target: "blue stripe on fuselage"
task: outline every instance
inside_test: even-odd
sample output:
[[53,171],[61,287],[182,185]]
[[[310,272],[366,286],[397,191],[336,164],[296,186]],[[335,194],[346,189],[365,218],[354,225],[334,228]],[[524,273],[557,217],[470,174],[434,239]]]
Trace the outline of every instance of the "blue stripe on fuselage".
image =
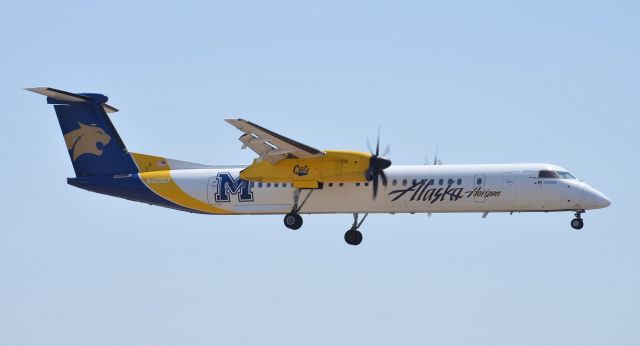
[[87,177],[67,178],[67,184],[93,192],[121,198],[183,211],[195,213],[201,213],[201,212],[183,207],[167,200],[159,196],[148,188],[141,180],[138,174],[130,174],[116,177],[98,176]]

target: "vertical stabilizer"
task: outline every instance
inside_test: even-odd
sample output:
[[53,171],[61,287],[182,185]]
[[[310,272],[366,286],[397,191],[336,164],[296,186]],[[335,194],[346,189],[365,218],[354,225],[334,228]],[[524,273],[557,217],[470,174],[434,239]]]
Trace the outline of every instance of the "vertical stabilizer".
[[77,94],[51,88],[28,88],[27,90],[47,96],[47,103],[53,104],[76,175],[78,177],[137,173],[138,169],[107,114],[119,111],[106,103],[108,99],[105,95],[87,93]]

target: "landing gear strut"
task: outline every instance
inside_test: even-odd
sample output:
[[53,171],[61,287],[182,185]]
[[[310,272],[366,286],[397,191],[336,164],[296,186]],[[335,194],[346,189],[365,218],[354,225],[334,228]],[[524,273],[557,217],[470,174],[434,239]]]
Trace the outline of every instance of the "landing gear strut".
[[300,228],[303,224],[303,220],[299,213],[299,212],[306,202],[309,197],[313,191],[311,188],[308,193],[300,205],[298,205],[299,197],[300,197],[301,189],[296,188],[294,191],[293,198],[294,204],[290,213],[286,214],[284,218],[284,224],[288,229],[296,230]]
[[575,214],[576,218],[574,218],[571,222],[571,227],[577,230],[579,230],[583,228],[584,224],[583,220],[581,216],[581,214],[585,211],[576,211]]
[[360,244],[363,238],[362,233],[358,230],[368,215],[368,213],[364,215],[364,217],[358,223],[358,213],[353,213],[354,221],[351,228],[346,232],[344,238],[347,244],[355,246]]

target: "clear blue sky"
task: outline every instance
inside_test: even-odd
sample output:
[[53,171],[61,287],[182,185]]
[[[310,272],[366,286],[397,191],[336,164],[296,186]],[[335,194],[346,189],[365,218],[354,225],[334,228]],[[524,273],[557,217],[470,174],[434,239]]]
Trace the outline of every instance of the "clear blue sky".
[[[0,10],[2,133],[0,140],[3,160],[0,235],[0,345],[640,345],[638,182],[640,46],[640,7],[634,1],[541,1],[517,4],[511,1],[403,2],[188,2],[161,5],[156,2],[9,1]],[[351,215],[307,216],[301,231],[284,230],[280,216],[229,217],[193,215],[94,194],[65,185],[73,172],[55,116],[43,98],[20,89],[32,86],[51,86],[72,91],[105,93],[121,111],[112,118],[130,150],[205,163],[249,163],[254,153],[240,150],[239,132],[221,119],[242,116],[318,148],[364,150],[367,136],[374,138],[378,124],[395,164],[421,163],[439,147],[444,163],[549,162],[559,164],[611,197],[612,207],[585,214],[586,226],[580,233],[569,228],[570,213],[498,215],[373,215],[363,224],[364,242],[359,248],[345,245],[341,237],[351,222]]]

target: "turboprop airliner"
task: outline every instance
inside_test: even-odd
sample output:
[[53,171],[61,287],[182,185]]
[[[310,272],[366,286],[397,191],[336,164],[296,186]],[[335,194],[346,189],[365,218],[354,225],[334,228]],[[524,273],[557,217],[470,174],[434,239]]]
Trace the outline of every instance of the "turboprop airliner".
[[370,213],[441,213],[464,212],[481,213],[484,218],[490,213],[536,212],[572,212],[575,216],[569,224],[575,229],[582,229],[584,224],[582,215],[587,210],[605,208],[611,204],[606,196],[557,165],[542,163],[518,164],[408,165],[395,165],[386,157],[388,150],[380,151],[379,136],[374,150],[367,152],[340,150],[320,150],[296,141],[244,119],[224,119],[243,133],[239,138],[243,148],[250,148],[258,155],[250,165],[211,165],[194,163],[128,151],[108,115],[119,110],[107,104],[108,97],[93,93],[73,93],[47,87],[27,88],[27,90],[46,96],[48,104],[53,104],[76,177],[66,179],[68,184],[89,191],[188,212],[227,215],[252,215],[275,214],[284,215],[284,225],[290,229],[299,229],[303,223],[302,214],[344,213],[353,215],[353,223],[343,237],[349,245],[359,245],[362,240],[361,226]]

